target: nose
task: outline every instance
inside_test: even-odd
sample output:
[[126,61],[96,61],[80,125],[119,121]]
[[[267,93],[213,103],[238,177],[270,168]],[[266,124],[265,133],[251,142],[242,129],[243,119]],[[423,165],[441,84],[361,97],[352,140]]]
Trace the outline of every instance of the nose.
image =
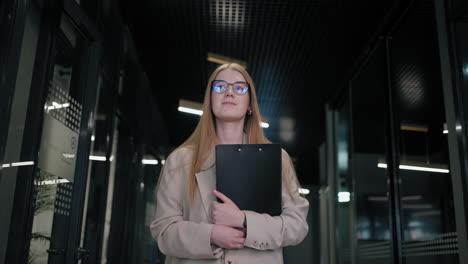
[[235,92],[234,91],[233,85],[232,84],[228,84],[228,87],[225,93],[226,96],[233,96]]

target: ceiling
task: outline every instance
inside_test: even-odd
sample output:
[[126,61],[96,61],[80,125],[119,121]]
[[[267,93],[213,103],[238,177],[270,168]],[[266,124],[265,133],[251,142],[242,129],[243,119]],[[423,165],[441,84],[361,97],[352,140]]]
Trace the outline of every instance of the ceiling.
[[325,140],[324,103],[332,97],[340,87],[347,72],[377,27],[378,23],[394,1],[356,1],[334,0],[289,1],[201,0],[184,1],[178,0],[140,1],[138,6],[121,2],[121,12],[129,27],[142,64],[149,77],[152,89],[168,131],[171,145],[178,146],[191,134],[197,123],[199,117],[177,111],[179,99],[202,102],[209,74],[219,65],[206,60],[208,52],[247,62],[248,71],[254,80],[261,112],[271,126],[264,131],[271,141],[281,143],[293,158],[301,184],[314,184],[318,182],[318,146]]

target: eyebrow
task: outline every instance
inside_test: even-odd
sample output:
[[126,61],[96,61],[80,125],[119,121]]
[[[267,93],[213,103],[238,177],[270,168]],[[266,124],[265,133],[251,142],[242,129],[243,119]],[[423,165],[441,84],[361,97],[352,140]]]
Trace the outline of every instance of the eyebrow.
[[[236,83],[248,83],[245,81],[235,81],[237,82],[233,82]],[[228,83],[230,83],[228,81],[216,79],[216,80],[213,81],[222,81]]]

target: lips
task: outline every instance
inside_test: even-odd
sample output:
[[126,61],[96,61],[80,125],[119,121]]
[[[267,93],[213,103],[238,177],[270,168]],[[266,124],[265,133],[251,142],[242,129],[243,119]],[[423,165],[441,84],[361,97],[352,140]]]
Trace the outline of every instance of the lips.
[[228,104],[229,105],[237,105],[233,102],[225,102],[221,103],[224,105]]

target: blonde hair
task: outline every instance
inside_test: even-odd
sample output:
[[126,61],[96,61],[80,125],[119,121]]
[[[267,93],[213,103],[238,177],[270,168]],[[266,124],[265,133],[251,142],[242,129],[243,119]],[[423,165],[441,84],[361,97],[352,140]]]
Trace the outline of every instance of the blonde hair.
[[[219,66],[210,76],[205,92],[203,107],[203,113],[197,126],[191,135],[179,148],[185,147],[193,150],[193,156],[190,162],[189,169],[189,174],[187,175],[188,191],[187,195],[190,201],[194,200],[198,185],[195,174],[201,171],[202,164],[208,159],[208,156],[217,143],[218,140],[215,128],[215,117],[212,111],[211,97],[212,91],[211,83],[221,71],[227,69],[231,69],[240,72],[249,84],[250,106],[251,114],[246,116],[244,127],[244,131],[247,136],[247,144],[268,144],[272,143],[265,137],[262,126],[260,124],[261,120],[261,116],[258,104],[254,83],[248,72],[240,65],[236,63],[230,63]],[[294,171],[294,167],[289,157],[289,163]],[[282,180],[288,187],[290,182]],[[284,166],[281,174],[285,175]],[[294,177],[297,185],[299,185],[296,177]],[[289,194],[293,197],[291,193]]]

